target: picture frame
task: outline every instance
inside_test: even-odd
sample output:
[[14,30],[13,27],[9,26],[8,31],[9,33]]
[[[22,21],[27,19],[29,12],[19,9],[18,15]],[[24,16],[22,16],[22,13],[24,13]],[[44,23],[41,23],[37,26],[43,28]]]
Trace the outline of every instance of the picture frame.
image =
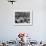
[[15,25],[18,26],[32,26],[33,22],[33,11],[31,10],[16,10],[15,13]]

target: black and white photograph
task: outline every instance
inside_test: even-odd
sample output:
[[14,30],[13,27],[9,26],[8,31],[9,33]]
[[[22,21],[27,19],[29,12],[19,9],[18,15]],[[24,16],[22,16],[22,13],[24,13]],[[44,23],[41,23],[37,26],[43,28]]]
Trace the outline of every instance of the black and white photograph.
[[32,23],[32,13],[29,11],[16,11],[15,14],[15,24],[18,25],[31,25]]

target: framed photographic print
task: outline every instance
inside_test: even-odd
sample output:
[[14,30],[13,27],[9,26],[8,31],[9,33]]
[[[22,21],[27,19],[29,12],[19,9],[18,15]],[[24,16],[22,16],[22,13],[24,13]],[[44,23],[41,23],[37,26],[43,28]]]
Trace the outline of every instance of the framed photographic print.
[[27,10],[16,10],[15,13],[15,25],[20,26],[28,26],[32,25],[32,18],[33,20],[32,16],[33,18],[32,13],[32,9],[31,11]]

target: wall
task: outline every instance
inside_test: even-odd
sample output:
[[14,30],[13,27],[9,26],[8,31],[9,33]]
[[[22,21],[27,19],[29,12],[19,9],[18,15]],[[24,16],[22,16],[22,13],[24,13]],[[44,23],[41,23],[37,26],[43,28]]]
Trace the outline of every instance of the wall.
[[[37,41],[44,40],[42,41],[46,40],[46,35],[45,37],[46,33],[46,20],[45,22],[46,18],[46,1],[44,0],[17,0],[13,5],[9,2],[6,1],[8,0],[0,0],[0,40],[8,40],[15,39],[17,36],[18,32],[25,32],[30,34],[32,39],[37,40]],[[15,26],[14,21],[15,10],[33,10],[33,25],[31,26]]]

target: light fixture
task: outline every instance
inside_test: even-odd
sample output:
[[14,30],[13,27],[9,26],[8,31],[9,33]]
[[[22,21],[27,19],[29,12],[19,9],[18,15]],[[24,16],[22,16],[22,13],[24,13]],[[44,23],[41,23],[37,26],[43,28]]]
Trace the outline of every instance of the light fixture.
[[8,0],[8,2],[11,2],[12,4],[17,1],[14,0]]

